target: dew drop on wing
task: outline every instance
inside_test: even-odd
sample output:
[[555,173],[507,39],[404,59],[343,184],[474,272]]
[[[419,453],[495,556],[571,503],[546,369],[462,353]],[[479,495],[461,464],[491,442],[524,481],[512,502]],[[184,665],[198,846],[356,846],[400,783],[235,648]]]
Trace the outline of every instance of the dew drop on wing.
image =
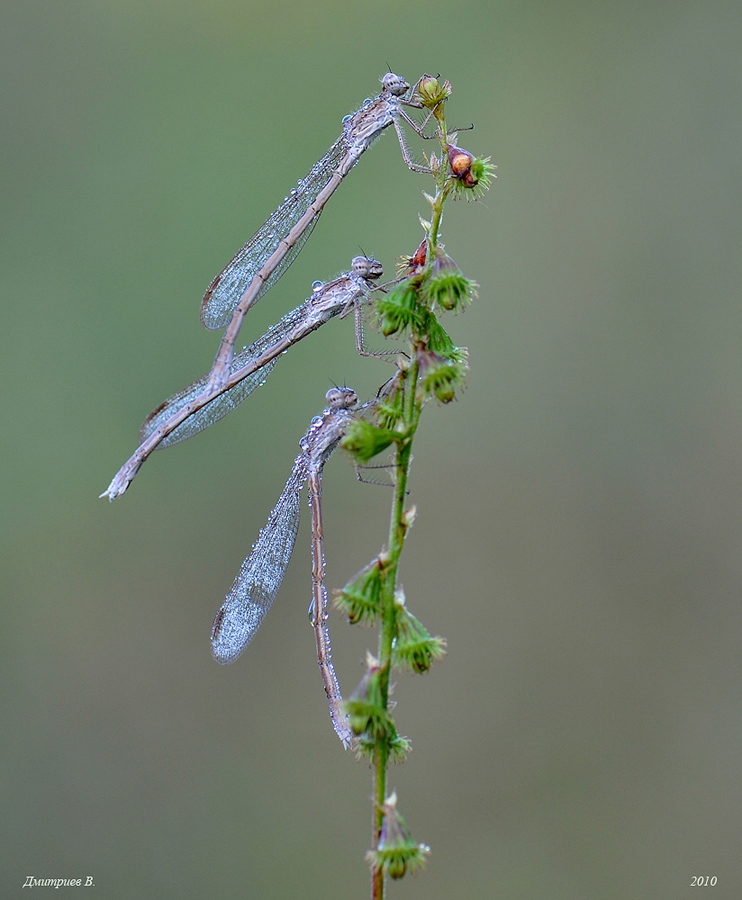
[[324,282],[321,281],[321,280],[317,280],[312,283],[312,288],[313,292],[317,292],[321,290],[324,286]]
[[223,665],[233,662],[239,657],[255,635],[264,617],[264,610],[244,608],[241,615],[236,616],[231,614],[230,610],[223,606],[217,614],[212,631],[212,655],[215,660]]

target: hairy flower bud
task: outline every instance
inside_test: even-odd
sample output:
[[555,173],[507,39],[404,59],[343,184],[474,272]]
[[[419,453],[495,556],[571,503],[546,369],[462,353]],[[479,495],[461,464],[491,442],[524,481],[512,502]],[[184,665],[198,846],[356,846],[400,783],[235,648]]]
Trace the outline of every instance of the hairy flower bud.
[[452,90],[450,82],[446,80],[441,84],[437,78],[431,76],[425,75],[420,80],[417,85],[416,94],[420,102],[427,108],[432,109],[441,103],[451,94]]
[[443,250],[439,249],[434,257],[428,278],[424,284],[425,295],[433,308],[438,307],[448,311],[455,310],[461,310],[476,294],[476,284],[463,276],[457,265]]
[[396,808],[397,799],[396,793],[392,793],[381,806],[383,815],[377,850],[367,852],[366,860],[375,868],[383,868],[384,874],[394,879],[402,878],[408,871],[413,874],[423,866],[431,849],[425,845],[416,843],[408,827]]
[[466,375],[467,367],[463,348],[459,348],[459,354],[461,361],[443,356],[431,350],[421,351],[419,355],[421,388],[425,396],[429,397],[434,396],[442,403],[450,403],[455,397],[457,388],[463,384]]

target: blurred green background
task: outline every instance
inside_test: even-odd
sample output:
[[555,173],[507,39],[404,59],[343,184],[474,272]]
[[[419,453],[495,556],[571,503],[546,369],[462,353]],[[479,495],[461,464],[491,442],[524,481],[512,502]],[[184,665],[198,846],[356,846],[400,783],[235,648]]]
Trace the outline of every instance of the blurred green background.
[[[742,9],[738,3],[312,2],[200,0],[45,0],[2,5],[2,456],[2,897],[20,896],[25,877],[94,877],[97,899],[366,897],[370,772],[342,750],[330,727],[306,616],[310,584],[307,515],[281,595],[253,646],[233,667],[218,667],[208,653],[211,620],[288,474],[299,440],[333,380],[371,397],[390,369],[355,355],[350,321],[334,322],[283,358],[266,386],[219,426],[148,461],[127,495],[112,505],[96,498],[135,445],[137,428],[149,409],[208,368],[219,341],[197,322],[206,284],[338,135],[341,118],[375,93],[387,66],[411,79],[438,71],[454,83],[448,121],[477,127],[460,142],[497,163],[499,179],[484,201],[449,205],[443,233],[448,251],[481,286],[479,301],[447,327],[472,356],[468,390],[455,405],[429,408],[417,440],[410,498],[419,508],[401,571],[410,609],[449,642],[449,657],[424,678],[398,677],[396,717],[415,751],[389,778],[415,837],[434,848],[427,871],[390,888],[392,897],[603,898],[694,896],[691,876],[717,876],[716,899],[742,896],[741,825],[742,353],[741,279]],[[386,135],[342,185],[294,267],[250,316],[242,337],[252,339],[364,248],[386,264],[417,247],[427,181],[406,171],[393,135]],[[340,453],[325,470],[328,583],[339,587],[378,551],[386,535],[389,493],[358,484]],[[335,662],[346,693],[355,686],[375,634],[332,620]]]

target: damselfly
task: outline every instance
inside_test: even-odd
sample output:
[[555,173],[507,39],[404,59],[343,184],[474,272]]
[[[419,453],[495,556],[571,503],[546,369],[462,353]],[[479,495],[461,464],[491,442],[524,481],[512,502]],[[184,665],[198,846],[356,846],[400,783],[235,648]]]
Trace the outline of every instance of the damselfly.
[[212,654],[219,663],[232,663],[251,641],[276,597],[292,555],[300,518],[300,494],[304,483],[308,483],[308,496],[312,519],[312,624],[314,628],[318,659],[333,725],[344,746],[350,746],[352,734],[342,707],[342,698],[331,658],[325,580],[321,492],[322,470],[328,458],[340,442],[353,417],[357,399],[355,392],[348,388],[334,388],[327,393],[328,408],[313,420],[309,430],[300,442],[301,452],[296,459],[290,476],[277,502],[216,617],[212,630]]

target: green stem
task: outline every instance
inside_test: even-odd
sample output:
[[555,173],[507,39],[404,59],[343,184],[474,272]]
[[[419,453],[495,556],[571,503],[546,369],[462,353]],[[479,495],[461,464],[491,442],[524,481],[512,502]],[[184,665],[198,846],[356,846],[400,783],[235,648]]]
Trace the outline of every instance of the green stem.
[[436,248],[442,219],[444,204],[452,188],[452,184],[449,179],[444,179],[443,185],[439,185],[433,204],[433,212],[428,240],[428,245],[430,252]]
[[[397,631],[398,608],[396,604],[398,567],[408,525],[404,515],[413,439],[418,425],[424,400],[418,393],[418,381],[421,369],[421,357],[427,359],[429,366],[428,335],[412,333],[410,337],[411,359],[403,375],[401,406],[400,436],[396,443],[395,466],[395,487],[391,515],[388,548],[381,558],[381,609],[379,627],[378,666],[379,685],[384,713],[388,712],[389,689],[394,641]],[[436,176],[436,193],[432,201],[432,215],[427,234],[427,261],[431,266],[437,249],[444,205],[455,184],[448,172],[448,141],[443,110],[435,114],[439,124],[439,137],[442,153],[440,166]],[[387,770],[392,744],[387,734],[377,734],[374,740],[373,759],[374,781],[374,800],[372,824],[372,849],[378,852],[384,817],[384,808],[387,798]],[[384,867],[378,862],[372,869],[372,900],[383,900],[385,893]]]
[[[385,565],[382,595],[382,610],[379,635],[379,648],[380,684],[383,708],[388,710],[389,684],[393,643],[396,632],[396,605],[395,601],[398,566],[406,532],[403,518],[413,439],[421,409],[420,404],[416,402],[416,386],[419,373],[419,364],[416,356],[406,375],[405,384],[404,420],[405,438],[397,445],[395,471],[395,488],[391,515],[388,550],[388,561]],[[372,848],[378,849],[383,817],[382,807],[386,799],[386,773],[389,757],[389,746],[386,737],[376,737],[374,751],[374,806]],[[380,866],[373,870],[372,883],[372,900],[384,900],[384,873]]]

